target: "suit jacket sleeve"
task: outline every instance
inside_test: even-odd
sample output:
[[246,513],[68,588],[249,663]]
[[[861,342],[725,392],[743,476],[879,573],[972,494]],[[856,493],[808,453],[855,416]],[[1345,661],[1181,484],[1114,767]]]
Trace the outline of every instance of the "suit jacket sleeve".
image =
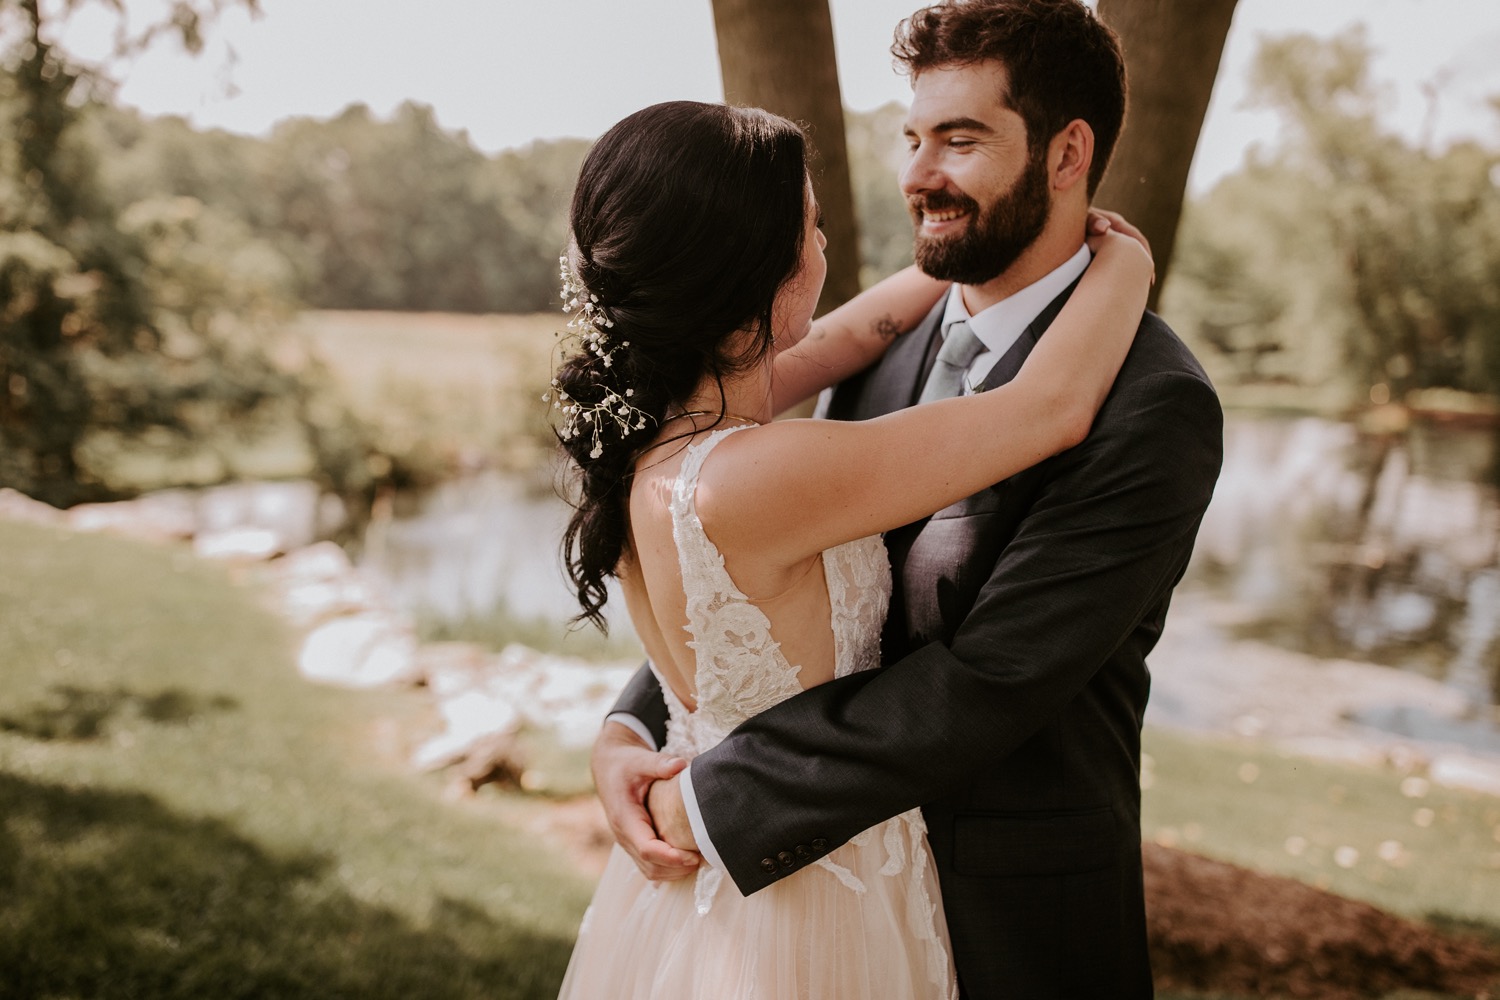
[[876,823],[959,790],[1020,745],[1076,694],[1180,578],[1218,472],[1222,450],[1222,412],[1208,382],[1184,371],[1153,372],[1116,388],[1083,444],[1048,461],[1038,495],[949,646],[933,642],[890,666],[819,685],[749,720],[693,763],[694,787],[706,828],[733,881],[747,894],[801,868],[765,862],[800,845],[812,845],[814,860]]
[[648,663],[643,663],[622,691],[610,713],[624,713],[638,718],[654,736],[658,749],[666,744],[666,726],[668,711],[659,683]]

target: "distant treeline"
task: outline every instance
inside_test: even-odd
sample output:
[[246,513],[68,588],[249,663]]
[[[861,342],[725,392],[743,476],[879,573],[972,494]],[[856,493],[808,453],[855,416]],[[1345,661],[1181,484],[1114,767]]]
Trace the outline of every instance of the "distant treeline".
[[328,120],[292,119],[279,124],[266,139],[196,129],[175,116],[147,119],[128,109],[100,108],[96,131],[103,184],[120,207],[163,196],[195,199],[211,211],[228,217],[281,253],[290,266],[296,296],[307,305],[321,308],[524,313],[549,308],[555,298],[555,262],[571,187],[588,143],[574,140],[536,144],[522,152],[485,156],[463,134],[441,129],[429,107],[407,103],[384,121],[359,104]]
[[[1492,145],[1469,143],[1447,150],[1426,150],[1382,128],[1364,39],[1353,34],[1326,42],[1296,36],[1266,43],[1253,72],[1257,99],[1282,113],[1290,139],[1188,204],[1163,310],[1223,381],[1314,386],[1329,390],[1323,406],[1367,398],[1378,402],[1430,387],[1494,393],[1500,385],[1500,156]],[[588,141],[544,141],[490,156],[475,149],[464,132],[444,130],[427,106],[407,103],[385,119],[356,104],[330,120],[288,119],[264,139],[195,130],[178,118],[145,119],[128,110],[101,105],[92,119],[104,186],[120,210],[176,198],[220,221],[225,242],[236,233],[281,257],[293,299],[318,308],[530,313],[557,307],[555,260],[564,242],[568,201]],[[848,145],[861,233],[859,253],[866,283],[910,262],[911,225],[896,182],[905,154],[900,105],[848,115]]]
[[[442,129],[430,107],[408,102],[384,119],[357,103],[329,120],[290,119],[262,138],[195,129],[179,117],[146,118],[127,108],[99,106],[92,125],[104,187],[119,209],[165,198],[189,198],[284,257],[297,300],[316,308],[478,312],[535,312],[557,306],[556,258],[564,243],[568,201],[589,141],[538,141],[522,149],[487,156],[472,145],[465,133]],[[891,157],[901,149],[898,106],[854,117],[850,130],[864,225],[864,262],[871,271],[885,273],[910,261],[910,227],[896,187]]]

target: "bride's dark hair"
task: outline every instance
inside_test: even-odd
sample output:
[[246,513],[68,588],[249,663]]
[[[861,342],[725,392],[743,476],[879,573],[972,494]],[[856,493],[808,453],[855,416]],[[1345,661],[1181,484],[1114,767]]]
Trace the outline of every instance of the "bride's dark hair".
[[778,291],[799,271],[806,218],[807,142],[794,123],[764,111],[692,102],[670,102],[646,108],[617,123],[593,146],[581,169],[570,212],[571,255],[579,278],[615,325],[607,331],[610,359],[582,349],[562,362],[556,388],[587,408],[614,391],[645,416],[646,427],[624,435],[611,419],[598,420],[599,448],[589,432],[561,442],[582,473],[575,508],[563,539],[564,559],[585,619],[605,629],[606,577],[613,575],[628,544],[627,506],[631,466],[638,449],[652,440],[670,408],[691,396],[705,375],[722,380],[765,359],[773,341],[772,314]]

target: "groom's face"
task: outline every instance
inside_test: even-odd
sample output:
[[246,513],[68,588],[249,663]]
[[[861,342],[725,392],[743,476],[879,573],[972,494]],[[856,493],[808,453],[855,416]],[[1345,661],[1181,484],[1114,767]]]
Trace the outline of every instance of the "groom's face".
[[915,77],[912,107],[905,128],[911,155],[900,182],[915,224],[915,258],[921,270],[935,278],[973,285],[986,283],[1008,269],[1043,231],[1051,206],[1045,147],[1032,157],[1023,119],[1004,102],[1009,77],[1001,64],[989,60],[978,64],[927,69]]

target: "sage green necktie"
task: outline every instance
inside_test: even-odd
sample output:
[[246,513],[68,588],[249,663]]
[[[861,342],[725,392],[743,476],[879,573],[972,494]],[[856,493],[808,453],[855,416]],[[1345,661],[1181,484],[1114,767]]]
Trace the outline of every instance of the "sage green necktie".
[[922,403],[960,395],[963,390],[964,378],[968,368],[976,356],[985,350],[985,345],[973,332],[966,321],[957,321],[947,329],[943,345],[938,353],[935,364],[925,384],[918,402]]

